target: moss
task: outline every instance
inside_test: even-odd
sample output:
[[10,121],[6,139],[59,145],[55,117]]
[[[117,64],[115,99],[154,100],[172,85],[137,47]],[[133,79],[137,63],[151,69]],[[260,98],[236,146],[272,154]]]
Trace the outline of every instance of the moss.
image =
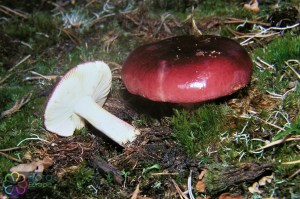
[[234,12],[239,10],[238,7],[235,2],[221,1],[205,1],[198,5],[197,9],[198,11],[196,15],[206,17],[218,16],[219,17],[229,16],[233,16]]
[[283,89],[287,87],[291,80],[293,76],[292,71],[285,65],[285,61],[292,59],[300,59],[300,36],[296,36],[291,34],[287,34],[287,35],[279,37],[275,39],[268,45],[266,47],[255,50],[252,55],[254,60],[257,60],[257,56],[264,60],[271,65],[273,65],[273,69],[260,70],[256,67],[254,71],[254,76],[258,78],[258,87],[263,90],[268,90],[274,92],[281,93]]
[[283,99],[282,106],[283,106],[283,110],[286,110],[289,114],[290,112],[290,117],[292,121],[299,115],[300,105],[300,99],[299,101],[300,95],[300,89],[299,84],[294,92],[289,92],[287,96]]
[[[0,124],[0,137],[1,149],[14,147],[20,142],[26,138],[32,137],[32,134],[36,134],[40,135],[40,130],[43,125],[41,120],[43,112],[44,104],[45,99],[37,94],[39,89],[34,89],[30,83],[22,82],[22,75],[13,75],[7,80],[7,84],[0,88],[0,101],[1,107],[0,112],[5,111],[13,107],[16,102],[32,93],[31,97],[28,103],[23,106],[20,110],[6,117],[1,119]],[[11,166],[17,163],[5,157],[0,156],[1,165],[0,170],[2,172],[9,170]],[[27,149],[20,150],[7,152],[7,154],[15,158],[22,158]],[[23,144],[20,146],[28,146],[29,140]],[[20,69],[22,69],[23,65],[19,65]]]
[[94,177],[94,172],[91,168],[87,167],[85,163],[81,163],[81,165],[73,171],[67,173],[60,179],[59,179],[57,184],[52,191],[49,196],[53,197],[54,198],[70,198],[86,196],[87,197],[92,194],[92,190],[88,189],[87,190],[87,186],[91,184]]
[[12,37],[17,38],[23,41],[27,42],[34,38],[36,39],[49,36],[53,36],[56,35],[57,30],[57,26],[59,22],[56,18],[52,17],[50,14],[43,12],[35,12],[31,15],[30,15],[28,19],[23,19],[22,23],[21,21],[17,19],[11,19],[13,20],[9,23],[5,23],[3,26],[5,33]]
[[175,113],[171,121],[172,127],[173,125],[174,136],[190,157],[195,157],[198,153],[202,153],[206,151],[207,147],[211,146],[216,147],[220,141],[219,134],[225,130],[220,128],[224,125],[226,121],[226,114],[228,110],[225,106],[220,105],[206,104],[193,112],[189,112],[184,110],[175,110]]

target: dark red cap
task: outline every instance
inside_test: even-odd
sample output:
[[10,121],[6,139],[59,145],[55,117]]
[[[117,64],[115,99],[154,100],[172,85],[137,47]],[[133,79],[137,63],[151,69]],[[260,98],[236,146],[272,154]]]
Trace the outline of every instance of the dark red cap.
[[180,36],[167,39],[139,47],[132,52],[124,63],[122,70],[122,79],[126,87],[130,93],[142,96],[151,100],[155,101],[179,103],[192,103],[205,101],[229,95],[244,87],[250,82],[252,71],[252,61],[245,49],[236,42],[228,38],[217,36],[206,35],[204,36]]

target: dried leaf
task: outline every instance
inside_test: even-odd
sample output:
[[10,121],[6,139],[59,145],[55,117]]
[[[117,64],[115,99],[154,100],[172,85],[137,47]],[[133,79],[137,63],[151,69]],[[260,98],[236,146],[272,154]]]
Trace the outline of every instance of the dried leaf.
[[235,194],[228,193],[224,193],[220,195],[219,198],[220,199],[243,199],[243,197],[239,194],[233,193]]
[[46,157],[42,160],[40,160],[25,164],[20,164],[16,166],[11,168],[10,171],[13,172],[20,172],[24,173],[29,172],[42,172],[53,164],[53,160],[51,158],[47,157]]
[[207,169],[202,169],[202,170],[199,175],[198,178],[199,180],[196,184],[196,190],[201,193],[205,192],[206,188],[205,180],[204,178],[208,171]]
[[204,179],[199,181],[196,183],[196,190],[201,193],[205,192],[206,186]]
[[199,175],[198,178],[200,180],[202,180],[205,175],[207,174],[208,170],[206,169],[202,169],[202,170]]
[[132,195],[131,199],[137,199],[138,197],[139,191],[140,193],[139,187],[139,183],[136,187],[135,191],[132,193]]
[[259,186],[258,182],[254,182],[256,183],[253,183],[253,185],[249,187],[248,188],[249,192],[253,194],[254,193],[256,193],[260,194],[262,192],[259,190]]
[[258,183],[261,187],[262,186],[266,185],[266,182],[271,183],[274,177],[274,173],[273,172],[270,176],[266,176],[260,179]]
[[257,0],[251,0],[248,4],[244,4],[244,8],[250,11],[257,13],[260,11],[259,6],[259,4]]

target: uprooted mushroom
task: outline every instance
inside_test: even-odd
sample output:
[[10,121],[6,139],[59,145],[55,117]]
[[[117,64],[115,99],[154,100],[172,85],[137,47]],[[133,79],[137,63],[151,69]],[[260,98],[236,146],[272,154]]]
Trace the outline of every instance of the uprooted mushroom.
[[84,122],[87,121],[100,131],[117,143],[122,146],[128,142],[133,141],[139,133],[139,132],[136,128],[120,119],[107,111],[102,107],[110,90],[112,78],[111,71],[108,65],[101,61],[97,61],[95,62],[90,62],[76,66],[64,75],[53,91],[47,104],[44,116],[44,123],[47,130],[62,136],[69,136],[73,135],[75,129],[80,129],[84,127]]

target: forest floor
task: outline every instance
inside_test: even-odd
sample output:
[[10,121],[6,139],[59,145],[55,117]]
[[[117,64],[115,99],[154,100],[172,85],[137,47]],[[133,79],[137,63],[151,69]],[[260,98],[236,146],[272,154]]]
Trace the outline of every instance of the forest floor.
[[[28,184],[14,196],[22,198],[129,198],[136,199],[165,198],[300,198],[300,90],[299,85],[300,73],[300,4],[298,0],[286,1],[263,1],[259,4],[235,0],[218,1],[184,0],[155,0],[113,0],[15,1],[0,1],[0,183],[0,198],[14,197],[12,189],[8,189],[9,181],[15,179],[9,171],[21,164],[27,171],[22,179],[17,180],[11,187],[21,186],[23,178]],[[122,65],[130,53],[139,46],[178,35],[218,35],[230,38],[238,42],[247,50],[253,61],[253,73],[251,83],[245,88],[232,95],[200,104],[188,110],[175,104],[153,102],[130,94],[126,89],[120,76]],[[61,137],[44,129],[44,113],[49,96],[62,75],[71,68],[79,64],[100,59],[109,65],[113,73],[112,89],[103,108],[139,129],[141,133],[136,140],[122,148],[104,136],[90,125],[76,132],[71,137]]]

